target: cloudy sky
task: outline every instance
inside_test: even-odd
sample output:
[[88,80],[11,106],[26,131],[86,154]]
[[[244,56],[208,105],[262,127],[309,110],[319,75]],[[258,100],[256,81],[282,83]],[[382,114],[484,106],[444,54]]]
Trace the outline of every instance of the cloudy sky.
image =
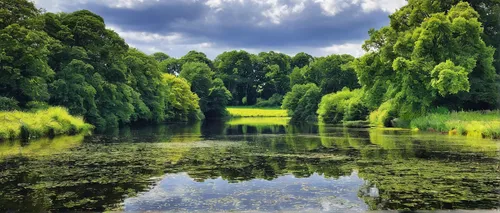
[[126,40],[128,44],[147,53],[164,52],[175,57],[180,57],[190,50],[204,51],[210,58],[215,58],[219,54],[227,50],[242,49],[254,53],[272,50],[292,55],[303,51],[315,56],[322,56],[337,53],[346,53],[358,56],[362,54],[361,45],[368,37],[367,32],[370,28],[379,28],[389,23],[388,15],[405,4],[406,0],[34,0],[37,6],[45,9],[50,12],[70,12],[82,9],[87,9],[104,17],[107,27],[117,32]]

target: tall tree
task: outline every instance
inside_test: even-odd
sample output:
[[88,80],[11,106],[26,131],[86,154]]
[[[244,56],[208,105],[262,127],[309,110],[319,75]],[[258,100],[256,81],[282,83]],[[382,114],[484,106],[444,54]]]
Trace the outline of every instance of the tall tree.
[[203,113],[207,112],[207,106],[209,102],[210,89],[212,86],[212,79],[214,74],[208,65],[204,63],[198,62],[189,62],[182,65],[182,70],[179,76],[185,79],[190,83],[191,91],[198,95],[200,99],[199,105]]

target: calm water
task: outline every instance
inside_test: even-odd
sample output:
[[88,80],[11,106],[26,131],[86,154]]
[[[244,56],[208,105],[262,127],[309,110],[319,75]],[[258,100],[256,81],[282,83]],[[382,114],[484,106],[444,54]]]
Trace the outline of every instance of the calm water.
[[62,137],[29,142],[9,141],[0,143],[0,212],[13,211],[23,212],[70,211],[103,211],[108,210],[137,212],[144,211],[219,212],[224,211],[349,212],[363,212],[371,210],[416,209],[428,210],[435,209],[475,209],[500,210],[500,141],[481,140],[447,135],[414,133],[400,130],[348,129],[331,126],[305,125],[298,126],[288,125],[285,119],[245,119],[225,123],[183,124],[126,128],[86,137],[80,136]]

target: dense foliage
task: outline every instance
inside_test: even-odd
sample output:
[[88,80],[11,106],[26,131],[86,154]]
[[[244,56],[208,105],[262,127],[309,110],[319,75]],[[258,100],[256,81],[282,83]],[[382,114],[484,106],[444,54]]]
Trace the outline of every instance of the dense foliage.
[[498,18],[498,4],[493,4],[494,1],[473,1],[470,6],[467,2],[439,2],[427,0],[414,0],[391,16],[391,24],[378,30],[370,30],[370,39],[366,41],[363,47],[368,53],[352,63],[362,87],[361,99],[371,112],[370,118],[371,124],[389,126],[394,125],[393,119],[410,120],[425,114],[436,107],[443,107],[453,110],[479,110],[496,108],[499,100],[499,89],[494,65],[495,45],[491,38],[497,35],[490,31],[499,31],[489,21],[491,13],[496,13]]
[[341,91],[324,96],[323,97],[319,106],[318,113],[320,121],[327,123],[339,123],[343,121],[348,121],[365,120],[368,113],[368,108],[364,104],[361,99],[361,95],[362,91],[358,89],[351,91],[347,88],[346,88]]
[[284,98],[282,108],[287,110],[289,115],[292,117],[292,122],[307,121],[315,121],[317,117],[316,112],[318,109],[318,105],[321,99],[321,92],[318,86],[313,83],[308,83],[310,84],[296,85],[293,87],[291,92],[287,93]]
[[[0,46],[2,50],[0,57],[0,110],[27,109],[48,104],[67,107],[71,114],[84,116],[86,120],[100,128],[112,127],[136,121],[159,122],[199,117],[194,115],[200,106],[190,98],[188,103],[178,98],[192,97],[191,92],[181,90],[189,84],[173,76],[165,79],[160,68],[164,68],[164,62],[171,58],[165,54],[156,54],[149,56],[135,49],[131,49],[118,34],[106,28],[104,20],[91,12],[84,10],[66,14],[41,13],[32,3],[25,0],[2,1],[0,32]],[[192,53],[185,61],[191,61],[200,57]],[[173,74],[179,71],[168,71]],[[176,104],[182,102],[182,107]]]

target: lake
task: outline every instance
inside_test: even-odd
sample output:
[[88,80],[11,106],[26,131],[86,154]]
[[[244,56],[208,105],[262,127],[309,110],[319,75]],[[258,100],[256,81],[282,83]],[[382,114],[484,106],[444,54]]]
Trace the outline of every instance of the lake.
[[470,209],[500,210],[500,141],[443,135],[435,133],[417,133],[406,130],[374,129],[348,129],[334,126],[316,125],[288,125],[286,119],[253,118],[233,120],[227,123],[215,122],[129,127],[90,136],[68,136],[26,142],[20,141],[0,141],[0,211],[30,212],[63,211],[139,211],[212,212],[235,211],[336,212],[363,212],[371,210],[429,210]]

